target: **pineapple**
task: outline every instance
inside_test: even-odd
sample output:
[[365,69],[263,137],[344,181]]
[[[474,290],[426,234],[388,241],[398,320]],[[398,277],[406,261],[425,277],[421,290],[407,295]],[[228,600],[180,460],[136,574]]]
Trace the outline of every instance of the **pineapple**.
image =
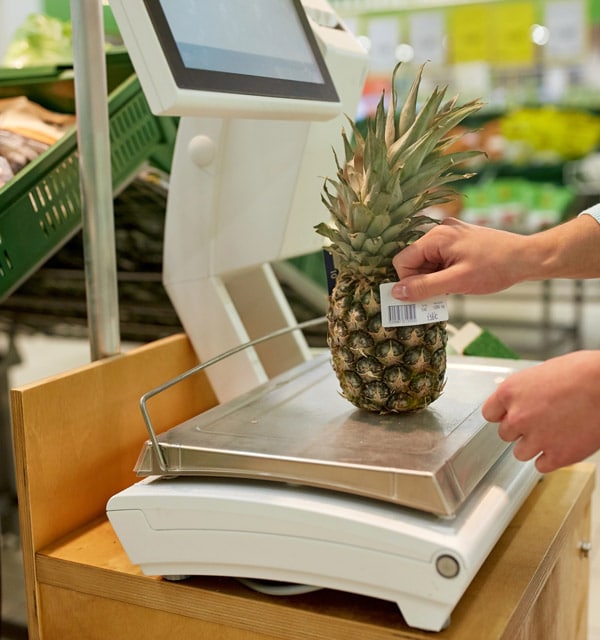
[[477,151],[452,152],[450,148],[457,140],[449,133],[460,122],[483,105],[477,99],[459,107],[457,97],[443,104],[445,90],[436,87],[418,110],[417,101],[424,65],[420,67],[407,97],[398,114],[395,81],[400,64],[393,71],[391,100],[386,114],[383,94],[373,118],[368,121],[365,135],[361,134],[355,122],[349,119],[353,134],[352,140],[342,131],[346,161],[342,165],[334,151],[338,179],[326,178],[321,199],[333,217],[330,224],[320,223],[314,229],[330,241],[326,248],[333,256],[338,276],[328,304],[328,340],[333,366],[344,396],[357,407],[380,413],[415,411],[425,407],[439,397],[445,383],[447,334],[445,322],[388,328],[382,325],[379,285],[398,280],[391,261],[397,253],[424,234],[435,222],[422,213],[426,207],[448,201],[455,191],[446,184],[474,174],[456,174],[455,167],[481,153]]

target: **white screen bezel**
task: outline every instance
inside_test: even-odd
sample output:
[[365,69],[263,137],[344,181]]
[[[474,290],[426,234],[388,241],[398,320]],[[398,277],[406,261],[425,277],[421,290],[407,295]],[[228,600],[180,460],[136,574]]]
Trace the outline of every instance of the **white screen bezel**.
[[310,23],[299,0],[288,0],[296,12],[324,83],[311,83],[241,74],[191,69],[185,66],[161,7],[160,0],[111,0],[111,6],[151,109],[155,114],[185,116],[208,116],[281,119],[323,120],[335,117],[342,110],[339,98]]

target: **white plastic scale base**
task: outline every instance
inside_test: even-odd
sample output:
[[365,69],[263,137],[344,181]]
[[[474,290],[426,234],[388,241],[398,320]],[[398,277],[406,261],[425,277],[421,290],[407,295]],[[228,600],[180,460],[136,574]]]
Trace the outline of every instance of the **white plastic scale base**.
[[540,477],[532,463],[519,463],[509,449],[496,463],[452,520],[385,502],[322,489],[269,481],[195,477],[147,478],[111,498],[106,512],[129,558],[147,574],[176,578],[192,575],[218,575],[332,588],[396,602],[408,626],[436,632],[448,625],[452,611],[510,521]]

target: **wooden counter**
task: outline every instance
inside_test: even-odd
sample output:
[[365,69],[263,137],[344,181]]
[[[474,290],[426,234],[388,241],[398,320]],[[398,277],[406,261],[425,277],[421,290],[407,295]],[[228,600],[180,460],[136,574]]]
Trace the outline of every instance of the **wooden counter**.
[[[194,578],[177,584],[144,575],[130,563],[104,514],[107,498],[136,480],[131,470],[146,434],[137,402],[143,393],[196,364],[193,352],[185,336],[174,336],[129,353],[11,391],[30,636],[31,640],[120,640],[182,638],[214,640],[320,639],[335,640],[450,639],[471,640],[582,640],[587,637],[587,607],[589,561],[579,544],[590,536],[590,500],[594,482],[594,466],[584,463],[552,473],[537,486],[501,538],[454,611],[449,628],[436,634],[407,628],[395,604],[326,589],[306,595],[276,598],[254,593],[230,578]],[[160,432],[212,406],[216,402],[207,380],[200,374],[152,400],[149,409]]]

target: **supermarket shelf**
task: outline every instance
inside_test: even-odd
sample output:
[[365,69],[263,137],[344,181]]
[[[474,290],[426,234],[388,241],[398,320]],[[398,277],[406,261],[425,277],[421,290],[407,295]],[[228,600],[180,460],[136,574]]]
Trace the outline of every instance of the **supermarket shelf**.
[[[4,300],[78,231],[81,225],[81,211],[76,127],[73,127],[63,138],[29,164],[12,180],[0,189],[0,301]],[[130,75],[128,79],[111,92],[108,98],[113,192],[117,194],[130,182],[141,165],[157,152],[173,142],[175,126],[171,120],[155,118],[151,113],[136,75]]]
[[[451,321],[459,326],[468,320],[493,331],[513,333],[519,336],[518,343],[510,339],[511,347],[523,357],[542,359],[570,350],[582,349],[584,341],[584,304],[599,302],[599,297],[584,291],[584,280],[562,281],[548,280],[537,283],[532,283],[524,288],[514,288],[484,297],[486,310],[481,311],[481,304],[477,304],[477,297],[470,300],[466,296],[452,295]],[[535,305],[537,313],[522,313],[525,305]],[[500,311],[504,306],[511,310],[510,317]],[[558,307],[563,308],[567,313],[557,314]]]
[[[143,168],[114,201],[114,207],[120,328],[122,339],[134,342],[145,342],[181,331],[181,325],[162,283],[162,259],[165,212],[168,193],[164,174],[158,170]],[[40,332],[46,335],[84,337],[88,335],[88,316],[86,294],[85,263],[82,232],[78,232],[0,305],[0,331]]]

